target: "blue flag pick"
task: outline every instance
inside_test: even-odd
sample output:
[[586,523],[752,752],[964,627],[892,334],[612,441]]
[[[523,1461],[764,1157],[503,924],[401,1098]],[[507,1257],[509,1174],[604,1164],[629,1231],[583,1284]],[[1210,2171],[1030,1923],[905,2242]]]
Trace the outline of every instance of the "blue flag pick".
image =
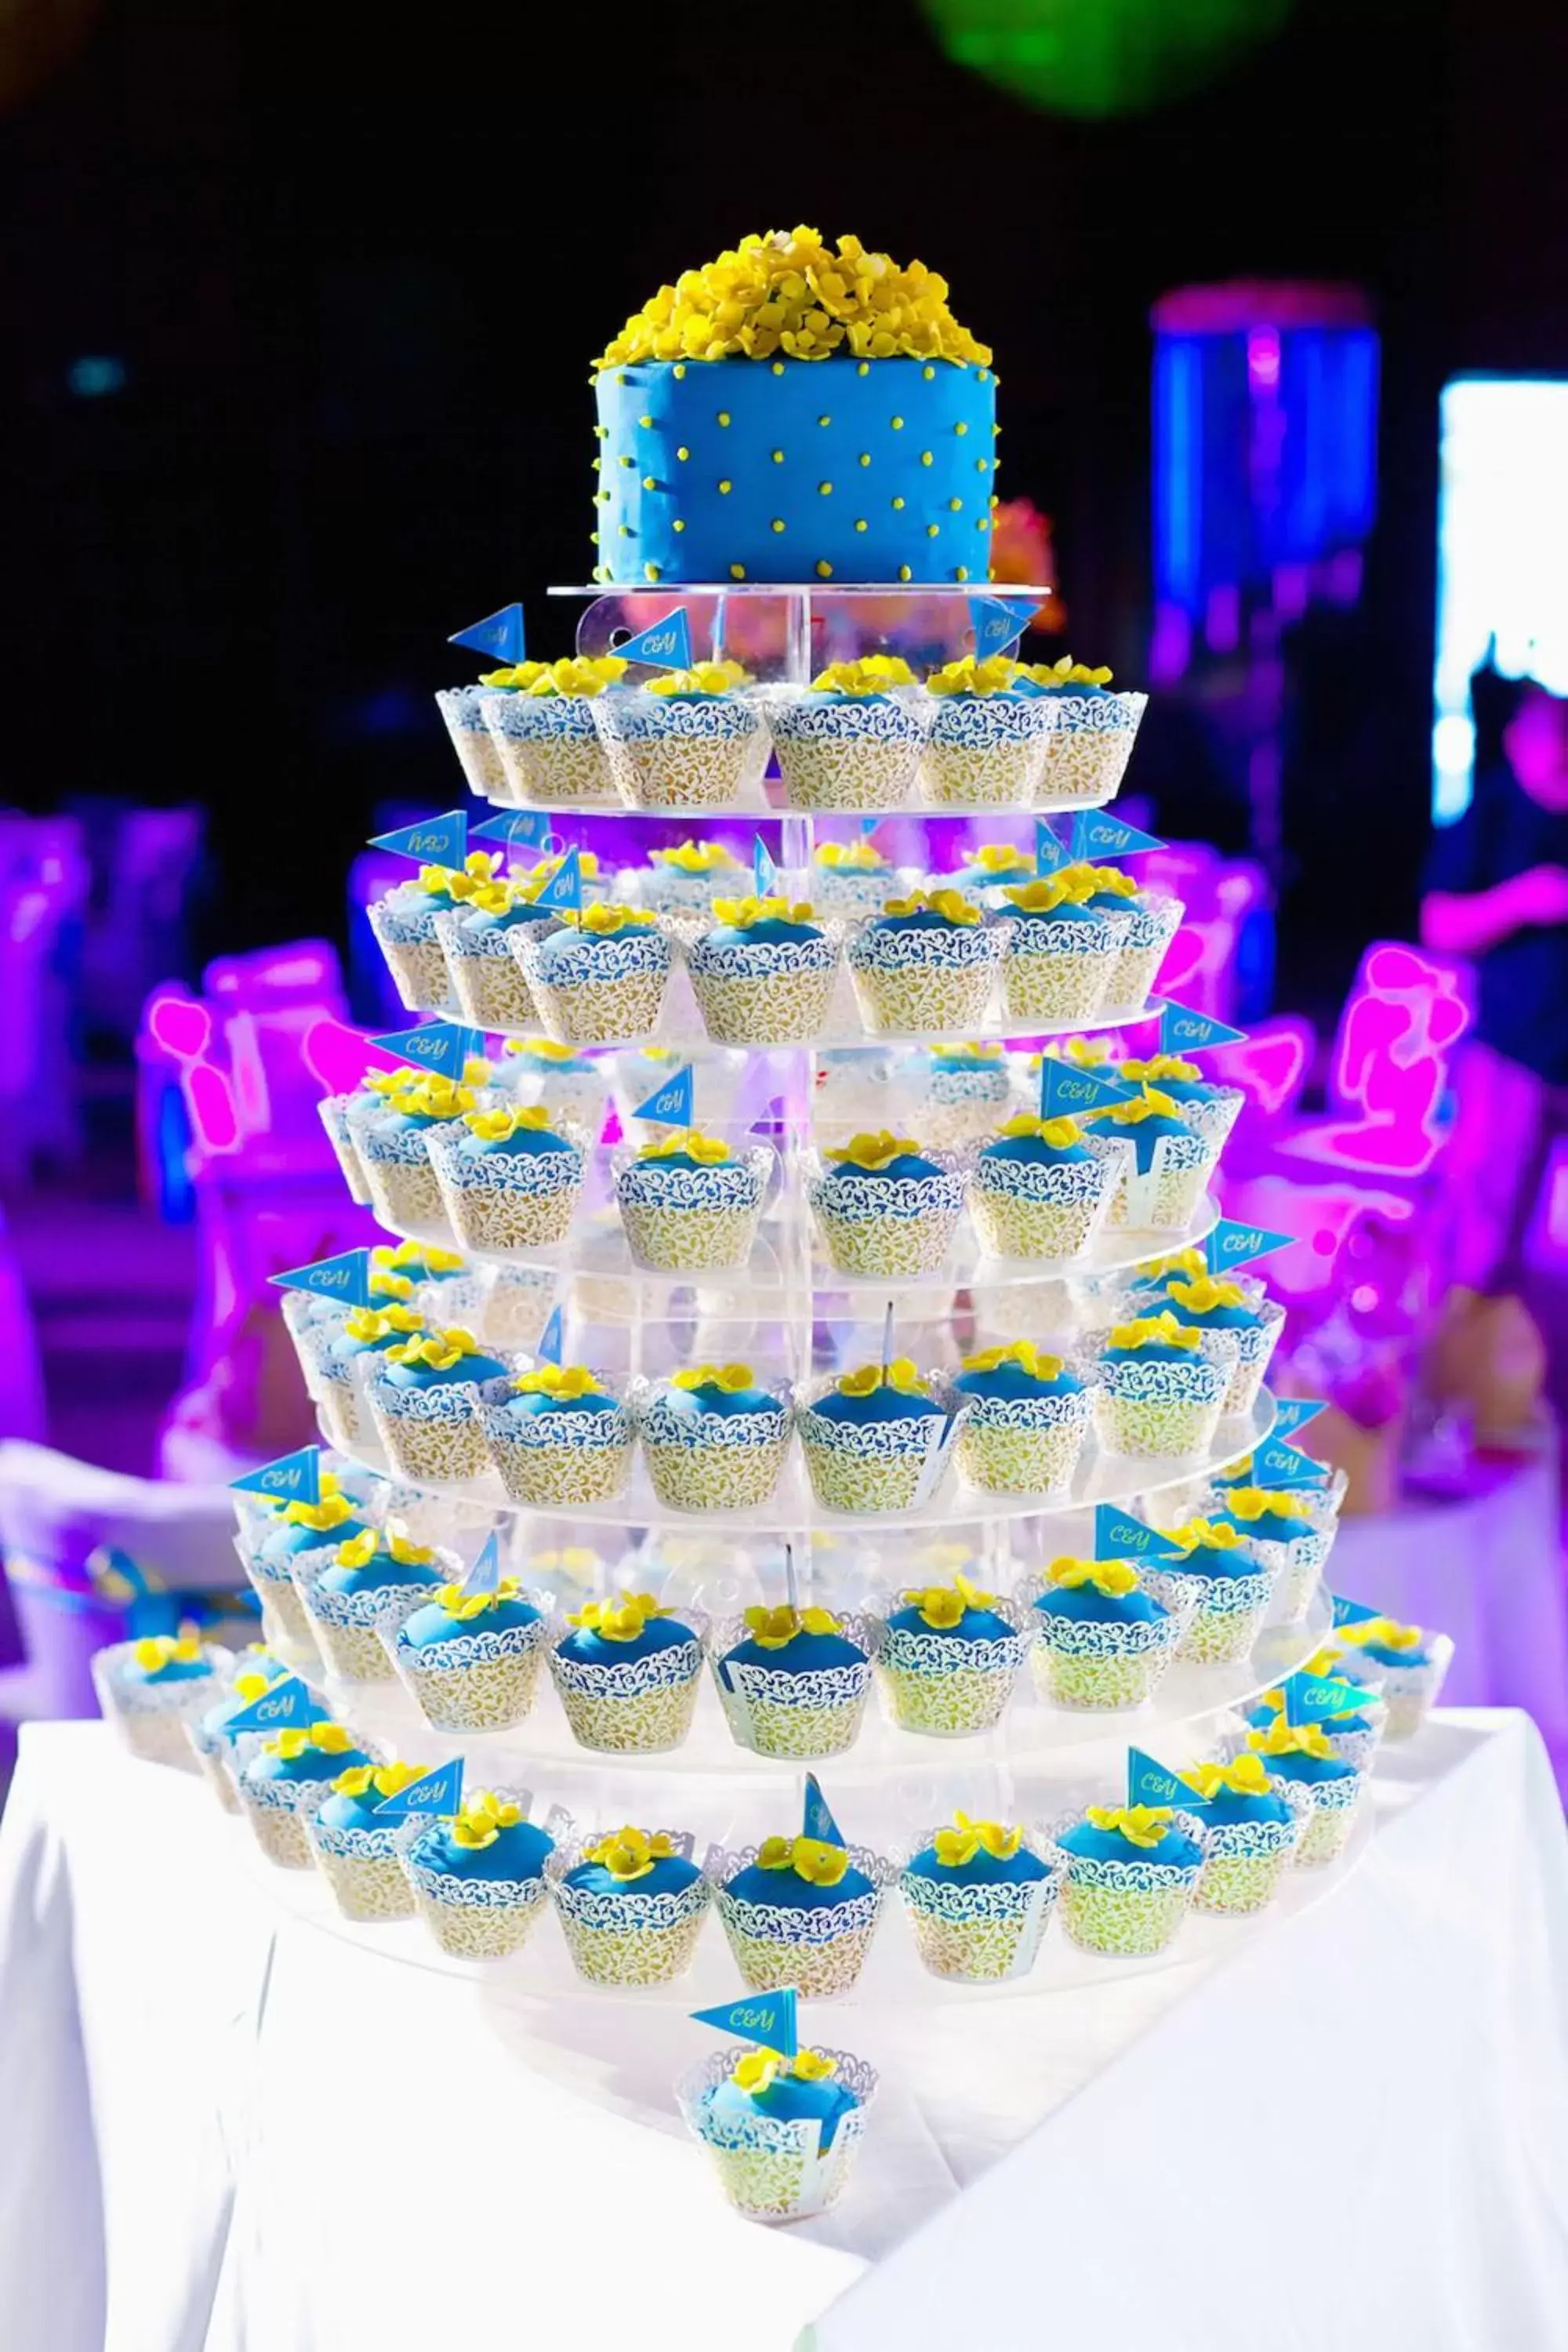
[[369,1042],[375,1046],[456,1081],[461,1080],[468,1059],[481,1049],[483,1033],[452,1023],[431,1023],[401,1032],[374,1036]]
[[774,892],[778,878],[776,865],[761,836],[754,838],[753,863],[753,882],[757,897],[765,897]]
[[1317,1486],[1327,1483],[1328,1468],[1273,1434],[1254,1450],[1252,1480],[1257,1486],[1276,1488]]
[[541,907],[555,909],[580,909],[583,903],[583,887],[579,849],[574,846],[563,855],[555,871],[534,896],[533,903]]
[[269,1276],[271,1284],[341,1300],[348,1306],[363,1307],[371,1305],[370,1276],[370,1250],[363,1248],[345,1252],[304,1267]]
[[512,845],[544,847],[548,845],[552,833],[550,817],[542,812],[512,811],[500,814],[468,828],[468,839],[496,840]]
[[1110,1504],[1101,1503],[1095,1506],[1094,1556],[1098,1560],[1128,1559],[1157,1562],[1184,1560],[1188,1557],[1178,1543]]
[[1336,1629],[1343,1625],[1368,1622],[1385,1613],[1381,1611],[1338,1595],[1331,1595],[1332,1624]]
[[464,1769],[460,1756],[431,1770],[394,1795],[382,1800],[374,1809],[376,1819],[389,1824],[415,1818],[450,1817],[460,1810]]
[[690,668],[692,659],[689,616],[684,605],[678,605],[655,624],[613,647],[614,656],[627,662],[677,669]]
[[802,1833],[805,1837],[842,1848],[847,1846],[847,1843],[836,1822],[815,1774],[807,1772],[805,1783]]
[[1298,1673],[1287,1677],[1281,1685],[1284,1717],[1288,1725],[1300,1726],[1320,1721],[1328,1717],[1356,1712],[1372,1696],[1365,1688],[1340,1678]]
[[1074,812],[1071,827],[1071,854],[1075,860],[1100,862],[1123,855],[1137,854],[1161,849],[1165,844],[1131,825],[1106,810],[1081,810]]
[[1280,1437],[1289,1437],[1326,1409],[1326,1401],[1277,1398],[1273,1435]]
[[1220,1218],[1207,1235],[1204,1246],[1210,1273],[1215,1275],[1291,1245],[1296,1237],[1256,1226]]
[[226,1737],[233,1738],[248,1731],[275,1731],[289,1727],[309,1725],[329,1719],[328,1710],[314,1698],[304,1683],[296,1675],[289,1675],[273,1683],[262,1695],[226,1719],[223,1728]]
[[882,821],[881,816],[862,817],[859,824],[859,828],[862,839],[869,839],[878,830]]
[[447,642],[490,656],[502,665],[515,667],[525,659],[524,617],[522,604],[515,603],[451,635]]
[[1069,863],[1069,853],[1047,820],[1040,817],[1036,824],[1036,865],[1039,875],[1047,875]]
[[499,1587],[501,1572],[499,1537],[493,1528],[484,1541],[462,1583],[463,1592],[472,1594],[494,1592]]
[[1127,1100],[1130,1089],[1089,1071],[1047,1054],[1042,1055],[1041,1074],[1040,1117],[1044,1119],[1079,1116],[1091,1109]]
[[1138,1748],[1129,1748],[1127,1762],[1127,1805],[1179,1806],[1200,1814],[1205,1811],[1202,1800],[1174,1773]]
[[285,1504],[296,1502],[315,1506],[320,1502],[320,1448],[310,1444],[229,1482],[232,1490],[256,1494]]
[[1165,1000],[1160,1007],[1160,1041],[1162,1053],[1178,1055],[1214,1046],[1244,1042],[1248,1034],[1200,1012]]
[[422,864],[432,864],[451,867],[461,867],[467,854],[468,819],[465,812],[458,809],[370,839],[370,846],[378,847]]
[[1032,602],[976,597],[968,599],[975,642],[975,658],[984,659],[1005,651],[1024,635],[1038,607]]
[[563,1308],[557,1305],[552,1311],[533,1351],[539,1361],[560,1365],[563,1360]]
[[792,1987],[752,1995],[732,2003],[689,2013],[694,2021],[778,2052],[783,2057],[794,2059],[799,2051],[795,1990]]
[[631,1115],[637,1118],[684,1127],[689,1126],[692,1120],[694,1090],[694,1069],[688,1064],[662,1083]]

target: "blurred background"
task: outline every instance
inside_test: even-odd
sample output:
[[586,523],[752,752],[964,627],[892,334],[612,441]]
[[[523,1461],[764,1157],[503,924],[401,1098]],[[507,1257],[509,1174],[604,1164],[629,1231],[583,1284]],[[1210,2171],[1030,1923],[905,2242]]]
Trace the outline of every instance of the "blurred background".
[[[1168,984],[1252,1034],[1223,1066],[1252,1092],[1226,1210],[1303,1236],[1268,1268],[1291,1311],[1299,1387],[1331,1400],[1313,1444],[1344,1463],[1379,1543],[1443,1555],[1475,1591],[1468,1696],[1524,1699],[1568,1754],[1552,1382],[1568,1377],[1568,736],[1554,697],[1568,692],[1568,19],[1540,0],[803,0],[784,16],[696,0],[663,11],[466,9],[415,18],[205,0],[0,0],[0,299],[5,322],[5,775],[0,782],[0,1715],[59,1702],[84,1631],[106,1612],[106,1545],[198,1585],[216,1482],[310,1434],[265,1275],[352,1241],[301,1041],[321,1016],[400,1026],[362,913],[379,875],[366,835],[460,797],[433,692],[472,675],[448,634],[521,597],[534,653],[566,651],[571,612],[542,594],[592,567],[590,358],[655,287],[749,232],[805,221],[937,268],[1001,373],[1005,568],[1058,588],[1031,651],[1102,662],[1154,694],[1122,805],[1163,838],[1189,912]],[[1453,902],[1544,874],[1515,924],[1468,921]],[[1525,934],[1532,951],[1489,1012],[1473,968]],[[1529,704],[1534,784],[1510,746]]]

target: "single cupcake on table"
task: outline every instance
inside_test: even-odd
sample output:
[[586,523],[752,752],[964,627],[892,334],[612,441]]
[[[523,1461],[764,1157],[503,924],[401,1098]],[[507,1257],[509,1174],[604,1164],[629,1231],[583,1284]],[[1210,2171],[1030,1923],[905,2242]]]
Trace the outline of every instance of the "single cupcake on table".
[[1080,1821],[1059,1832],[1055,1841],[1064,1871],[1058,1901],[1064,1926],[1072,1940],[1083,1949],[1121,1957],[1144,1957],[1160,1951],[1173,1938],[1193,1899],[1205,1860],[1196,1819],[1169,1807],[1139,1805],[1125,1807],[1089,1806]]
[[426,1329],[424,1318],[414,1309],[395,1306],[351,1309],[336,1327],[312,1328],[305,1341],[315,1366],[314,1391],[329,1442],[341,1452],[351,1453],[367,1444],[374,1434],[364,1394],[365,1383],[392,1349],[404,1345]]
[[760,703],[741,690],[746,675],[738,663],[724,660],[699,662],[688,669],[669,671],[640,687],[611,692],[595,705],[595,715],[616,788],[630,806],[648,810],[721,806],[739,801],[748,786],[759,781],[766,765],[769,738]]
[[1385,1737],[1398,1741],[1418,1733],[1436,1700],[1452,1655],[1453,1644],[1446,1636],[1435,1635],[1383,1615],[1341,1623],[1336,1629],[1336,1641],[1349,1653],[1346,1662],[1353,1675],[1358,1660],[1376,1671],[1386,1712]]
[[1026,665],[1026,675],[1037,687],[1044,688],[1055,721],[1046,738],[1040,798],[1050,803],[1101,803],[1113,798],[1120,787],[1148,698],[1141,692],[1110,692],[1111,670],[1088,667],[1065,655],[1054,665]]
[[773,1492],[787,1454],[794,1425],[794,1404],[788,1386],[760,1381],[748,1365],[685,1367],[666,1381],[635,1391],[632,1406],[651,1481],[659,1502],[677,1511],[743,1510],[765,1503]]
[[111,1645],[95,1653],[90,1665],[101,1712],[132,1754],[148,1761],[194,1769],[195,1759],[185,1727],[210,1709],[216,1695],[226,1686],[229,1660],[226,1651],[203,1643],[195,1625],[185,1625],[175,1635],[161,1634]]
[[1270,1781],[1305,1799],[1310,1809],[1293,1854],[1298,1867],[1320,1866],[1338,1858],[1349,1840],[1363,1784],[1363,1775],[1352,1763],[1334,1755],[1326,1733],[1318,1724],[1293,1726],[1283,1711],[1268,1727],[1248,1731],[1246,1748],[1258,1757]]
[[377,1807],[424,1776],[425,1767],[392,1761],[351,1764],[334,1777],[325,1799],[303,1808],[300,1817],[310,1849],[343,1916],[361,1923],[412,1917],[415,1905],[401,1855],[400,1825],[378,1817]]
[[544,1029],[554,1041],[570,1045],[609,1043],[648,1036],[658,1026],[675,953],[652,911],[610,903],[566,911],[556,929],[530,926],[513,935],[513,951],[519,955]]
[[704,1916],[712,1898],[712,1885],[690,1857],[690,1837],[630,1826],[559,1846],[546,1865],[546,1878],[567,1947],[578,1973],[589,1983],[614,1988],[668,1982],[685,1974],[692,1963]]
[[716,1043],[750,1045],[812,1043],[826,1027],[839,961],[839,942],[815,916],[812,905],[771,895],[717,898],[712,904],[713,926],[693,941],[687,952],[688,971],[707,1033]]
[[386,1350],[366,1391],[376,1431],[395,1474],[413,1484],[454,1484],[481,1476],[491,1465],[479,1413],[479,1400],[486,1384],[510,1373],[506,1362],[481,1350],[469,1332],[458,1326],[418,1334]]
[[701,1623],[662,1605],[647,1592],[618,1592],[605,1600],[590,1601],[568,1615],[565,1630],[554,1639],[548,1653],[552,1679],[575,1740],[584,1748],[606,1754],[653,1754],[676,1749],[688,1736],[694,1714],[704,1654]]
[[1296,1802],[1289,1801],[1269,1779],[1261,1757],[1247,1751],[1226,1762],[1205,1762],[1177,1776],[1202,1800],[1205,1864],[1194,1899],[1197,1907],[1226,1915],[1252,1914],[1270,1902],[1293,1853],[1303,1822]]
[[956,808],[1032,806],[1044,769],[1047,739],[1058,716],[1050,698],[1016,688],[1021,667],[1003,654],[982,658],[965,656],[928,674],[924,686],[939,705],[922,755],[921,771],[928,794],[939,805]]
[[476,1095],[468,1086],[429,1072],[376,1108],[355,1116],[353,1133],[371,1191],[373,1207],[378,1221],[396,1232],[439,1239],[448,1234],[447,1214],[428,1148],[436,1129],[468,1114],[476,1108]]
[[544,1108],[501,1107],[472,1110],[429,1135],[429,1153],[447,1217],[460,1245],[476,1252],[506,1253],[548,1248],[565,1239],[583,1189],[588,1157],[581,1142],[558,1129]]
[[1095,1366],[1094,1415],[1100,1444],[1110,1453],[1154,1461],[1179,1461],[1204,1454],[1212,1446],[1221,1416],[1226,1382],[1225,1370],[1204,1356],[1198,1330],[1180,1325],[1167,1310],[1113,1326],[1107,1333]]
[[918,1141],[884,1131],[860,1134],[814,1157],[807,1181],[807,1195],[834,1269],[861,1277],[914,1276],[938,1273],[948,1256],[963,1210],[968,1181],[967,1168],[950,1153],[927,1151]]
[[442,1950],[456,1959],[502,1958],[519,1949],[547,1904],[544,1867],[554,1849],[553,1836],[527,1820],[527,1794],[501,1790],[466,1792],[458,1814],[437,1820],[400,1848],[416,1910]]
[[1047,1704],[1073,1708],[1110,1709],[1138,1706],[1149,1699],[1171,1664],[1182,1637],[1184,1615],[1148,1591],[1133,1563],[1125,1559],[1090,1560],[1062,1557],[1046,1569],[1034,1601],[1035,1643],[1029,1657],[1036,1687]]
[[510,937],[520,927],[550,923],[555,919],[552,910],[536,903],[534,890],[513,876],[479,886],[467,903],[437,915],[435,927],[446,961],[452,993],[463,1019],[486,1031],[532,1030],[539,1015],[521,965],[510,950]]
[[1180,1118],[1172,1099],[1147,1087],[1127,1099],[1084,1113],[1102,1138],[1120,1140],[1131,1148],[1121,1181],[1110,1200],[1110,1225],[1158,1233],[1185,1229],[1194,1222],[1203,1202],[1205,1183],[1215,1163],[1215,1151]]
[[841,2195],[863,2135],[866,2115],[875,2093],[878,2076],[868,2063],[844,2052],[804,2048],[792,2057],[735,2042],[684,2074],[677,2091],[688,2127],[710,2152],[725,2194],[742,2215],[755,2221],[778,2224],[815,2217],[830,2210]]
[[743,889],[749,877],[749,868],[721,842],[686,840],[674,848],[656,848],[649,853],[649,872],[641,879],[640,901],[659,913],[705,915],[711,910],[716,897]]
[[827,666],[804,688],[783,688],[770,695],[770,727],[789,806],[804,810],[887,809],[903,804],[913,790],[922,745],[935,715],[935,706],[918,686],[907,663],[899,656],[873,655]]
[[237,1784],[242,1810],[265,1855],[279,1866],[303,1869],[312,1867],[313,1857],[302,1819],[341,1771],[371,1764],[374,1759],[355,1744],[353,1735],[342,1725],[325,1719],[311,1725],[285,1727],[268,1739],[244,1739]]
[[745,1984],[752,1991],[792,1987],[803,1997],[825,1998],[851,1990],[858,1981],[895,1871],[890,1864],[858,1845],[848,1848],[815,1838],[773,1836],[756,1848],[710,1854],[708,1867],[716,1883],[716,1907]]
[[1171,1530],[1172,1540],[1182,1548],[1184,1559],[1169,1564],[1185,1580],[1195,1580],[1201,1589],[1195,1610],[1189,1620],[1177,1655],[1181,1662],[1206,1665],[1236,1664],[1249,1655],[1268,1617],[1278,1570],[1259,1560],[1252,1547],[1226,1521],[1201,1517],[1192,1517]]
[[1202,1274],[1194,1280],[1170,1279],[1162,1286],[1163,1310],[1171,1314],[1179,1325],[1198,1331],[1202,1353],[1225,1371],[1228,1379],[1221,1408],[1225,1414],[1251,1412],[1285,1321],[1285,1310],[1275,1301],[1252,1297],[1240,1284]]
[[614,801],[615,790],[594,714],[595,700],[624,677],[627,664],[616,656],[565,659],[546,664],[529,662],[488,675],[480,683],[488,689],[481,709],[503,772],[503,790],[494,797],[521,806],[555,806],[571,803],[599,804]]
[[976,1232],[986,1254],[1002,1258],[1067,1263],[1084,1255],[1104,1223],[1131,1154],[1087,1131],[1072,1118],[1045,1119],[1024,1112],[1008,1120],[978,1152],[972,1175],[970,1202]]
[[1002,906],[1001,892],[1008,886],[1021,885],[1037,877],[1038,871],[1036,858],[1024,849],[1003,844],[988,844],[967,852],[962,866],[934,879],[935,887],[957,889],[994,911]]
[[941,1045],[912,1057],[908,1073],[922,1132],[931,1143],[949,1148],[974,1143],[993,1135],[1008,1114],[1014,1099],[1013,1076],[1001,1045],[973,1041]]
[[950,1437],[968,1416],[963,1406],[952,1412],[933,1396],[931,1381],[921,1375],[911,1359],[899,1358],[885,1365],[871,1365],[810,1385],[797,1409],[797,1425],[813,1492],[819,1506],[834,1510],[871,1513],[910,1510],[932,1498],[951,1454]]
[[1218,1152],[1225,1144],[1247,1099],[1243,1089],[1206,1081],[1197,1064],[1162,1052],[1149,1058],[1125,1060],[1117,1074],[1131,1085],[1152,1086],[1174,1102],[1182,1120]]
[[552,1119],[566,1117],[593,1141],[597,1139],[604,1123],[607,1088],[605,1076],[592,1058],[573,1046],[541,1038],[508,1038],[492,1078],[496,1095],[523,1108],[542,1108]]
[[1185,912],[1183,903],[1167,894],[1142,889],[1133,877],[1111,866],[1083,861],[1058,870],[1064,887],[1080,904],[1109,918],[1127,918],[1127,928],[1121,936],[1116,964],[1107,984],[1104,1005],[1121,1011],[1134,1011],[1144,1004],[1154,987],[1162,962]]
[[745,1265],[755,1241],[774,1156],[765,1144],[735,1147],[690,1127],[670,1130],[656,1139],[617,1154],[613,1164],[616,1200],[632,1257],[638,1265],[663,1271],[698,1274]]
[[862,915],[876,913],[899,887],[899,874],[890,861],[882,856],[867,838],[851,842],[819,842],[812,855],[811,885],[813,898],[830,912]]
[[858,1731],[871,1682],[870,1635],[862,1620],[814,1607],[785,1606],[748,1608],[742,1620],[721,1622],[714,1631],[712,1655],[715,1678],[726,1719],[738,1744],[760,1755],[806,1760],[839,1754],[850,1748]]
[[1069,1489],[1089,1430],[1091,1395],[1080,1379],[1058,1356],[1043,1353],[1026,1339],[978,1351],[964,1358],[952,1387],[969,1410],[958,1444],[959,1468],[972,1486],[989,1493],[1042,1495],[1064,1493]]
[[263,1629],[269,1642],[281,1641],[313,1657],[315,1638],[295,1582],[295,1563],[318,1550],[329,1558],[342,1541],[365,1534],[369,1524],[329,1473],[320,1477],[320,1498],[317,1503],[293,1502],[282,1507],[269,1524],[263,1523],[249,1541],[242,1539],[239,1547],[247,1574],[261,1604]]
[[437,929],[437,918],[470,902],[476,891],[498,879],[502,860],[499,855],[475,850],[458,870],[438,865],[421,866],[415,877],[399,882],[387,895],[369,904],[369,919],[404,1005],[411,1012],[445,1013],[455,1009],[446,957]]
[[1276,1575],[1275,1612],[1281,1622],[1294,1623],[1306,1614],[1334,1540],[1335,1525],[1320,1526],[1310,1517],[1301,1489],[1270,1490],[1251,1485],[1215,1489],[1215,1517],[1247,1540],[1259,1562],[1270,1568]]
[[931,1974],[952,1982],[993,1982],[1022,1977],[1033,1967],[1058,1889],[1063,1866],[1021,1829],[989,1821],[975,1821],[959,1811],[951,1824],[921,1836],[900,1875],[900,1886],[922,1962]]
[[929,1736],[965,1737],[987,1731],[998,1721],[1009,1699],[1026,1646],[1022,1612],[1016,1604],[979,1589],[960,1571],[951,1582],[903,1591],[884,1620],[876,1650],[877,1675],[888,1709],[900,1728]]
[[325,1559],[319,1553],[308,1554],[295,1570],[307,1618],[330,1671],[345,1681],[372,1682],[390,1679],[392,1669],[380,1631],[390,1633],[454,1573],[456,1558],[411,1542],[401,1534],[368,1529],[342,1542]]
[[543,1364],[492,1384],[481,1393],[480,1419],[489,1451],[510,1498],[537,1507],[561,1509],[613,1499],[623,1491],[631,1465],[636,1433],[631,1415],[622,1395],[584,1366]]
[[941,890],[889,899],[852,938],[846,954],[868,1030],[881,1034],[946,1032],[981,1024],[984,1019],[1003,935],[973,901],[955,890]]
[[437,1729],[464,1734],[508,1729],[523,1721],[532,1706],[548,1622],[542,1596],[526,1594],[518,1578],[504,1576],[489,1590],[470,1591],[456,1581],[441,1585],[395,1623],[388,1622],[381,1637],[395,1668],[426,1719]]
[[1091,1021],[1102,1006],[1112,1001],[1108,992],[1129,923],[1123,915],[1091,907],[1075,893],[1064,872],[1057,872],[1004,888],[1000,911],[1003,917],[1001,974],[1004,1003],[1009,1019],[1018,1025],[1054,1026]]
[[485,719],[486,704],[495,694],[494,679],[510,681],[512,672],[505,668],[474,685],[439,690],[435,697],[469,790],[479,799],[501,803],[512,799],[512,792],[497,746]]

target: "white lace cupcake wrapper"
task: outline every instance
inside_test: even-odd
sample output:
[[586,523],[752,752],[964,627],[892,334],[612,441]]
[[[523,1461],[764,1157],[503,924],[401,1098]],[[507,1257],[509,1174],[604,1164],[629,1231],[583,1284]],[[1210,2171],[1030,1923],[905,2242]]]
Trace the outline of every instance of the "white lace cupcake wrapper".
[[1194,1897],[1195,1908],[1224,1915],[1247,1915],[1264,1907],[1274,1896],[1292,1858],[1293,1832],[1288,1832],[1279,1845],[1268,1851],[1244,1850],[1235,1853],[1223,1849],[1211,1850]]
[[[996,1981],[1025,1975],[1033,1965],[1059,1891],[1062,1874],[1059,1862],[1032,1836],[1025,1836],[1024,1848],[1049,1865],[1044,1877],[987,1885],[929,1877],[905,1868],[899,1882],[923,1963],[934,1975],[963,1981]],[[922,1833],[913,1849],[919,1853],[932,1844],[935,1830]]]
[[480,799],[507,796],[508,787],[505,769],[484,721],[484,691],[474,688],[439,691],[435,697],[468,788]]
[[[370,1198],[367,1181],[347,1115],[349,1097],[338,1095],[325,1097],[317,1106],[322,1125],[331,1143],[352,1199],[358,1205],[367,1205]],[[286,1294],[286,1297],[298,1297],[301,1294]]]
[[595,699],[595,719],[616,787],[632,804],[644,808],[718,805],[735,797],[766,757],[767,737],[761,711],[756,705],[730,695],[685,703],[672,698],[612,693]]
[[876,2093],[877,2073],[865,2061],[841,2051],[824,2053],[835,2061],[835,2077],[850,2091],[858,2103],[840,2116],[828,2148],[820,2148],[821,2127],[817,2119],[769,2117],[759,2114],[717,2114],[709,2104],[712,2093],[729,2077],[749,2045],[733,2044],[718,2051],[682,2076],[677,2087],[680,2108],[690,2132],[708,2147],[727,2196],[747,2218],[771,2222],[802,2219],[826,2211],[840,2195],[863,2137],[867,2112]]
[[402,899],[391,897],[372,902],[367,909],[374,932],[382,947],[413,948],[438,946],[436,928],[437,917],[443,910],[428,898]]
[[[789,805],[803,809],[894,807],[909,798],[916,780],[921,749],[931,717],[922,702],[869,698],[838,702],[803,698],[775,702],[771,716],[772,731]],[[896,895],[897,878],[889,877],[873,903],[879,906],[883,895]]]
[[649,926],[617,939],[531,925],[508,933],[510,948],[534,988],[562,994],[635,979],[665,981],[674,965],[674,950],[662,930]]

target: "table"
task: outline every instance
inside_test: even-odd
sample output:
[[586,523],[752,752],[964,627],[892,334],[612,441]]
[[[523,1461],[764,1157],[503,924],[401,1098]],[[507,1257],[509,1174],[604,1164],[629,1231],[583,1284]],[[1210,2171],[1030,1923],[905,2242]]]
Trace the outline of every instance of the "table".
[[[856,2183],[837,2213],[786,2231],[758,2230],[729,2213],[668,2105],[667,2084],[708,2042],[673,2006],[530,1997],[526,1971],[470,1984],[383,1958],[290,1913],[200,1782],[123,1759],[100,1725],[29,1725],[0,1846],[0,2305],[21,2352],[500,2352],[531,2342],[590,2352],[679,2343],[689,2352],[931,2352],[1036,2342],[1021,2298],[1040,2298],[1057,2340],[1081,2326],[1103,2352],[1255,2352],[1261,2329],[1275,2352],[1379,2352],[1418,2342],[1426,2352],[1553,2352],[1568,2306],[1568,1848],[1541,1740],[1522,1715],[1449,1711],[1378,1766],[1375,1834],[1324,1898],[1202,1958],[1049,1994],[949,1995],[910,2016],[809,2011],[813,2033],[859,2048],[887,2073]],[[1225,2228],[1223,2261],[1194,2259]]]

